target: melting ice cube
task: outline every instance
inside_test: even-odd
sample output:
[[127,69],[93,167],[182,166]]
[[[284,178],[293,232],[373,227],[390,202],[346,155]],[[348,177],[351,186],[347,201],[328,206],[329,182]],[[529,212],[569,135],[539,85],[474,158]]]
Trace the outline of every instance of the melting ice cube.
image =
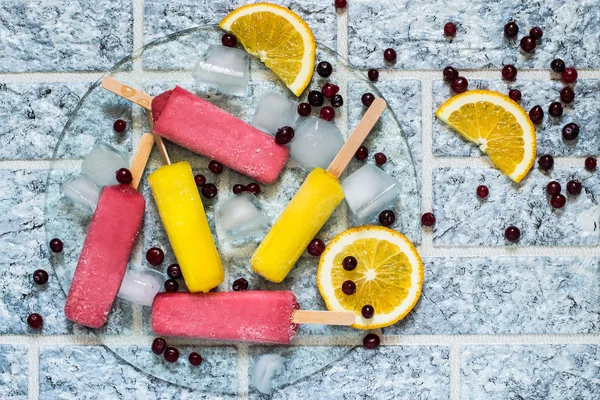
[[334,124],[325,120],[319,118],[311,117],[302,122],[295,130],[295,136],[293,140],[290,144],[290,155],[303,167],[308,170],[312,170],[316,167],[326,169],[333,160],[343,145],[344,141],[340,131]]
[[90,179],[84,176],[78,176],[65,181],[61,186],[62,194],[76,204],[82,207],[91,213],[95,211],[100,194],[100,188]]
[[246,95],[249,76],[249,60],[248,55],[245,51],[235,48],[218,45],[211,45],[207,50],[195,67],[193,73],[194,78],[200,83],[206,84],[222,92],[240,96]]
[[215,222],[217,234],[220,241],[224,243],[236,243],[255,238],[260,238],[269,230],[269,223],[266,217],[262,211],[254,195],[250,193],[244,193],[232,196],[224,200],[218,202],[215,206]]
[[263,95],[260,100],[258,107],[253,118],[252,125],[264,132],[274,135],[278,129],[285,126],[289,126],[293,127],[297,117],[297,103],[278,93],[269,92]]
[[400,192],[400,183],[379,168],[371,164],[367,164],[360,168],[345,179],[342,183],[346,201],[354,215],[358,223],[364,223],[371,220],[382,211],[390,207],[398,196]]
[[161,289],[165,281],[164,275],[154,270],[148,268],[143,271],[134,271],[128,270],[125,275],[119,290],[118,295],[121,299],[127,300],[140,305],[151,306],[156,295]]
[[122,168],[129,168],[128,158],[117,150],[106,144],[99,143],[94,146],[90,152],[85,158],[81,166],[81,173],[90,177],[99,187],[118,184],[116,177],[116,171]]
[[272,390],[272,380],[280,371],[284,361],[283,357],[273,354],[265,354],[258,359],[255,366],[253,374],[253,383],[259,392],[266,394],[270,394]]

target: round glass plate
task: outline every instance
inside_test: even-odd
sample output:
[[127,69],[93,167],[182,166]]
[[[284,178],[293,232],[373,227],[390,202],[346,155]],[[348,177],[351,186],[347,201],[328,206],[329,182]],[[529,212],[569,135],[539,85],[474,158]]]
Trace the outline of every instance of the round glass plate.
[[[117,298],[105,327],[88,331],[118,355],[139,369],[168,382],[208,392],[235,394],[248,388],[253,392],[253,372],[257,359],[264,354],[279,354],[285,359],[282,370],[273,381],[274,388],[289,385],[344,358],[360,342],[365,333],[348,327],[303,325],[290,346],[271,346],[171,338],[167,343],[178,348],[181,354],[177,363],[169,363],[149,350],[154,337],[150,323],[150,309]],[[108,144],[131,158],[142,134],[149,131],[146,115],[141,108],[103,89],[98,81],[82,97],[59,138],[47,180],[45,216],[47,239],[58,237],[64,242],[64,251],[52,259],[56,276],[64,293],[68,291],[91,217],[90,213],[76,206],[61,194],[61,183],[79,174],[82,160],[96,143]],[[276,92],[294,100],[305,101],[308,90],[297,100],[269,69],[250,56],[250,81],[246,96],[231,96],[195,82],[191,73],[196,63],[210,44],[220,44],[221,31],[216,26],[205,26],[175,33],[145,46],[120,62],[104,74],[153,95],[180,85],[250,124],[262,94]],[[368,162],[373,163],[373,154],[384,151],[388,160],[382,169],[401,182],[401,193],[394,206],[398,218],[392,227],[416,241],[419,237],[420,200],[415,170],[408,145],[395,115],[389,107],[365,142],[370,154]],[[305,253],[283,283],[275,284],[264,280],[251,272],[248,261],[259,241],[246,242],[235,246],[217,242],[225,270],[225,280],[216,290],[229,291],[235,278],[247,278],[251,290],[291,290],[295,292],[302,309],[326,309],[317,289],[315,278],[318,259]],[[154,148],[138,191],[147,199],[144,223],[131,259],[129,269],[152,268],[166,275],[166,267],[176,262],[146,181],[147,175],[162,165],[158,152]],[[334,67],[334,73],[326,80],[315,73],[309,88],[319,88],[327,81],[337,84],[345,104],[336,110],[335,122],[346,139],[365,112],[360,96],[367,91],[382,96],[363,74],[351,70],[343,58],[324,46],[318,45],[317,61],[328,60]],[[251,180],[227,168],[217,176],[207,169],[209,160],[171,143],[166,142],[172,162],[188,161],[195,173],[200,173],[219,188],[218,196],[210,200],[203,198],[211,229],[214,234],[213,208],[216,202],[230,196],[232,186],[237,183],[246,184]],[[257,198],[271,224],[277,219],[308,173],[290,159],[277,182],[268,186],[263,185]],[[342,203],[317,236],[327,242],[342,231],[356,225],[346,204]],[[165,251],[165,262],[154,268],[145,261],[145,251],[152,247],[159,247]],[[192,350],[200,353],[204,360],[200,367],[192,367],[186,358]],[[113,131],[113,122],[118,119],[127,120],[127,129],[122,135]],[[341,180],[365,163],[353,159]],[[187,290],[181,280],[179,290]],[[318,109],[313,108],[313,116],[318,116]]]

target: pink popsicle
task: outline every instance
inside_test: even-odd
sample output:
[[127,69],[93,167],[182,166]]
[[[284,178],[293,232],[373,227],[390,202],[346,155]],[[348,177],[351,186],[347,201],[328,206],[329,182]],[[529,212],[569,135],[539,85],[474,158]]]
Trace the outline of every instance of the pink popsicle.
[[133,247],[143,219],[145,204],[144,198],[130,185],[117,185],[106,187],[102,190],[95,213],[92,218],[70,289],[65,306],[65,315],[69,320],[91,328],[97,328],[105,324],[114,300],[122,282]]
[[292,322],[293,313],[299,308],[294,292],[288,291],[242,291],[238,292],[213,292],[205,294],[175,293],[160,293],[155,297],[152,309],[152,328],[156,334],[161,335],[265,343],[289,344],[300,327]]
[[167,91],[152,100],[152,111],[154,122],[153,132],[183,147],[215,160],[232,169],[266,184],[274,183],[288,159],[289,150],[286,146],[278,145],[273,137],[260,131],[216,106],[178,86],[171,91]]

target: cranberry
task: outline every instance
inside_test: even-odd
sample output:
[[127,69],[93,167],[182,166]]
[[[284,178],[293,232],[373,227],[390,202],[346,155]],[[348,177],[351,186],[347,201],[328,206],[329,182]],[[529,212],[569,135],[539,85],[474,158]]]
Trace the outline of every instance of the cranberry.
[[167,279],[164,284],[164,288],[166,292],[177,292],[179,288],[179,285],[177,281],[173,279]]
[[355,269],[357,266],[357,259],[354,257],[352,256],[348,256],[343,259],[342,264],[343,268],[347,271],[351,271]]
[[507,80],[511,80],[511,81],[515,79],[517,75],[517,68],[513,65],[505,65],[502,70],[502,75],[503,79]]
[[379,336],[373,333],[371,333],[366,335],[363,339],[363,346],[368,349],[373,350],[371,349],[376,349],[380,344],[380,340]]
[[364,146],[360,146],[356,152],[355,155],[356,159],[360,161],[363,161],[368,158],[368,149]]
[[557,73],[562,73],[565,69],[566,66],[565,65],[564,61],[561,59],[555,59],[551,62],[550,66],[553,71]]
[[156,266],[160,265],[164,260],[164,253],[162,249],[155,247],[154,247],[147,250],[146,255],[146,259],[151,265]]
[[317,72],[321,77],[325,77],[325,78],[329,77],[332,73],[333,69],[331,64],[330,63],[326,61],[321,61],[317,66]]
[[575,123],[567,123],[562,129],[562,135],[564,139],[569,141],[574,140],[578,137],[579,133],[579,126]]
[[[189,356],[189,360],[190,364],[194,366],[198,366],[202,363],[203,359],[202,359],[201,355],[195,352],[191,352]],[[344,1],[346,0],[342,0]]]
[[321,255],[325,249],[325,243],[321,240],[317,238],[314,238],[309,244],[307,248],[308,253],[312,255],[317,257]]
[[395,213],[391,210],[383,210],[379,215],[378,219],[382,226],[384,226],[388,227],[394,224],[394,223],[396,219]]
[[311,114],[312,109],[310,104],[303,102],[301,103],[299,103],[297,109],[299,115],[305,117]]
[[552,102],[549,106],[548,111],[550,115],[556,118],[558,118],[562,116],[563,112],[563,108],[561,103],[557,102]]
[[371,93],[365,93],[361,96],[361,100],[362,104],[366,107],[370,107],[370,106],[373,102],[375,100],[375,96]]
[[182,277],[182,272],[180,267],[179,264],[173,264],[169,266],[167,270],[167,274],[170,278],[174,279],[178,279]]
[[586,169],[591,171],[595,170],[597,165],[597,161],[596,158],[590,156],[585,159],[585,167]]
[[542,109],[539,105],[535,105],[529,112],[529,116],[531,121],[535,124],[539,123],[543,120],[544,114],[544,113]]
[[373,306],[369,305],[364,305],[361,310],[361,313],[364,318],[368,319],[372,318],[374,314],[374,310]]
[[483,185],[477,186],[476,193],[478,197],[483,199],[487,198],[489,194],[489,190],[487,186]]
[[554,196],[560,194],[561,190],[561,186],[559,182],[555,181],[552,181],[548,183],[546,187],[546,191],[549,195]]
[[288,143],[292,141],[295,135],[294,129],[289,126],[285,126],[281,128],[276,132],[275,139],[277,143],[283,145]]
[[380,152],[381,153],[376,153],[374,156],[375,161],[378,166],[384,165],[387,161],[387,156],[386,158],[385,154]]
[[443,77],[444,81],[449,82],[450,82],[459,76],[459,74],[457,70],[450,66],[448,66],[444,68],[443,73]]
[[526,36],[521,39],[520,44],[521,49],[526,52],[532,52],[536,47],[536,40],[530,36]]
[[335,0],[335,6],[338,8],[346,8],[347,4],[347,0]]
[[232,289],[235,291],[244,291],[248,290],[249,285],[248,281],[244,278],[239,278],[235,280],[232,285]]
[[56,238],[54,238],[50,241],[49,246],[52,252],[57,253],[59,253],[63,251],[63,243],[60,239]]
[[451,22],[449,22],[444,25],[444,34],[447,36],[455,36],[456,34],[457,28],[455,24]]
[[246,190],[251,193],[255,195],[257,195],[261,193],[261,189],[258,183],[253,182],[246,185]]
[[510,98],[514,101],[518,102],[521,100],[522,96],[521,91],[517,89],[511,89],[509,92],[509,98]]
[[224,33],[221,39],[222,43],[223,46],[230,47],[236,47],[237,43],[237,37],[234,35],[230,33]]
[[537,27],[534,27],[530,29],[529,35],[533,38],[537,40],[540,40],[543,36],[543,32],[541,28]]
[[542,170],[547,171],[553,168],[554,162],[553,157],[550,155],[543,155],[539,158],[538,163],[538,165]]
[[209,163],[208,167],[210,171],[216,174],[221,174],[223,171],[223,165],[219,162],[215,160],[211,160]]
[[575,94],[574,90],[571,87],[567,86],[560,91],[560,95],[561,101],[562,101],[567,104],[572,103],[574,100]]
[[511,21],[504,26],[504,33],[506,37],[511,38],[516,37],[519,31],[518,25],[513,21]]
[[373,82],[377,82],[379,77],[379,73],[378,70],[374,69],[370,69],[368,72],[368,76],[369,80]]
[[334,95],[331,100],[331,105],[336,108],[338,108],[342,106],[343,104],[343,97],[339,94]]
[[572,83],[576,81],[578,76],[577,70],[575,68],[569,67],[564,70],[561,74],[561,79],[566,83]]
[[332,97],[339,92],[339,86],[330,83],[326,83],[323,87],[322,90],[323,97],[330,98]]
[[127,126],[126,121],[122,120],[123,119],[119,119],[114,122],[113,127],[114,131],[118,133],[121,133],[125,131]]
[[194,178],[196,185],[199,187],[203,186],[206,182],[206,180],[205,176],[201,174],[196,174]]
[[232,189],[234,194],[239,194],[244,192],[247,190],[245,185],[240,184],[234,184]]
[[324,97],[322,93],[320,91],[314,90],[309,92],[308,97],[308,101],[310,105],[318,107],[318,106],[322,106],[324,101]]
[[47,283],[49,278],[48,274],[45,270],[39,269],[33,272],[33,279],[35,283],[39,285],[43,285]]
[[325,120],[327,121],[331,121],[333,120],[335,116],[335,112],[333,108],[329,106],[324,106],[320,111],[320,118]]
[[567,183],[567,192],[572,195],[577,195],[581,193],[582,187],[581,183],[577,180],[572,180]]
[[350,280],[346,280],[348,281],[344,281],[342,285],[342,292],[347,295],[353,295],[356,291],[356,283]]
[[170,347],[168,347],[164,352],[164,356],[165,360],[172,363],[177,361],[179,357],[179,352],[176,348]]
[[159,355],[163,353],[167,345],[166,340],[162,338],[155,338],[152,343],[151,349],[155,354]]
[[218,192],[217,188],[214,184],[210,183],[206,183],[202,188],[201,190],[202,194],[205,198],[210,199],[214,198],[216,196]]
[[566,199],[564,195],[560,194],[559,194],[552,197],[550,202],[553,208],[560,208],[564,207],[566,203]]
[[132,182],[133,178],[131,173],[129,169],[125,168],[122,168],[116,171],[116,179],[119,183],[124,184],[128,184]]
[[505,231],[505,236],[506,240],[513,242],[518,241],[520,237],[520,229],[514,226],[509,226]]
[[436,221],[436,219],[433,213],[427,212],[429,213],[424,213],[421,218],[421,221],[423,225],[430,227],[434,225]]
[[43,323],[43,319],[41,315],[37,313],[33,313],[28,316],[27,321],[28,325],[32,328],[35,329],[39,329],[42,327]]
[[468,81],[466,78],[459,76],[451,81],[450,85],[453,91],[457,93],[461,93],[467,90],[468,86]]
[[397,54],[395,50],[391,48],[386,48],[388,49],[385,49],[383,54],[385,60],[391,62],[395,62],[397,57]]

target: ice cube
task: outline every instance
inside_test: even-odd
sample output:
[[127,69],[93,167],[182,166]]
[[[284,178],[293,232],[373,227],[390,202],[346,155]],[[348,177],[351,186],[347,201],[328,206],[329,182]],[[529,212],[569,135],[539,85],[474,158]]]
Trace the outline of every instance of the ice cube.
[[354,215],[357,222],[361,224],[370,221],[382,211],[390,207],[394,202],[400,193],[400,183],[379,168],[371,164],[367,164],[360,168],[345,179],[342,183],[346,201]]
[[61,186],[62,194],[74,203],[92,213],[95,211],[100,194],[100,188],[92,180],[85,176],[78,176],[65,181]]
[[85,158],[81,166],[81,173],[90,177],[99,187],[118,184],[116,177],[116,171],[122,168],[129,168],[128,158],[117,150],[110,146],[102,143],[97,143]]
[[224,243],[233,244],[246,241],[253,239],[261,239],[269,229],[269,223],[254,195],[248,192],[232,196],[218,202],[215,206],[215,222],[217,234],[220,241]]
[[311,117],[299,124],[295,131],[295,136],[293,140],[290,144],[290,155],[303,167],[308,170],[312,170],[316,167],[326,169],[333,160],[343,145],[344,141],[340,131],[334,124],[325,120],[319,118]]
[[284,358],[278,355],[272,354],[264,354],[257,361],[253,373],[253,383],[258,391],[264,394],[271,394],[272,388],[272,379],[279,373],[284,362]]
[[151,306],[154,298],[164,285],[165,279],[164,275],[152,269],[147,268],[142,271],[136,271],[128,270],[125,275],[119,290],[118,295],[119,298],[130,301],[134,303],[147,306]]
[[285,126],[289,126],[293,127],[297,117],[297,103],[278,93],[270,92],[263,95],[260,100],[258,107],[253,118],[252,125],[266,133],[274,135],[278,129]]
[[249,76],[249,60],[248,55],[244,50],[218,45],[211,45],[194,68],[193,75],[197,82],[205,84],[222,92],[245,97],[248,84]]

